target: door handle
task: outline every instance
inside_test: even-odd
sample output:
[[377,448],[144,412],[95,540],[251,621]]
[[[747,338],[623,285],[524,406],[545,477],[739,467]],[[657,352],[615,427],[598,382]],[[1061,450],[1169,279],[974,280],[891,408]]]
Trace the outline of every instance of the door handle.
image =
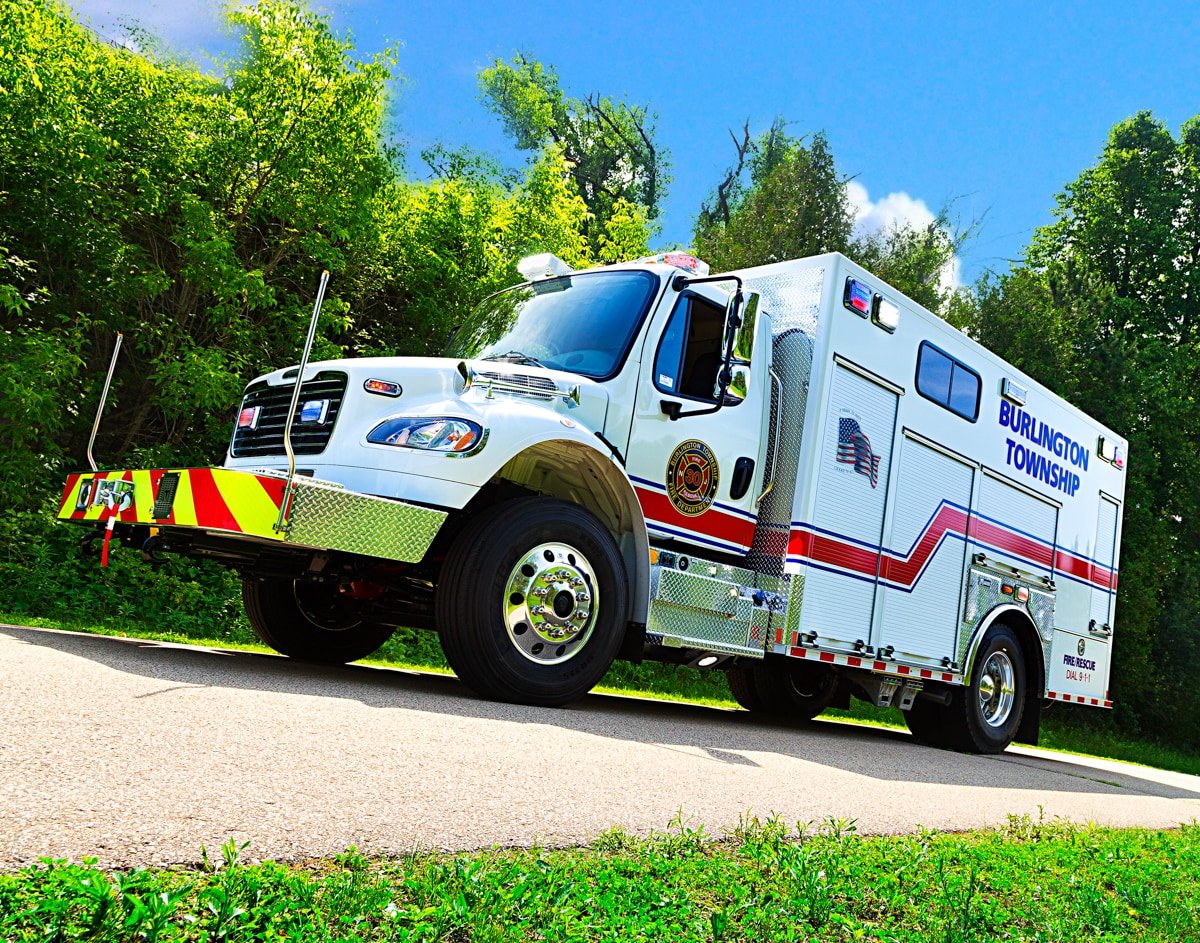
[[735,500],[742,498],[748,491],[752,482],[755,464],[754,459],[747,457],[741,457],[736,460],[730,486],[730,497]]

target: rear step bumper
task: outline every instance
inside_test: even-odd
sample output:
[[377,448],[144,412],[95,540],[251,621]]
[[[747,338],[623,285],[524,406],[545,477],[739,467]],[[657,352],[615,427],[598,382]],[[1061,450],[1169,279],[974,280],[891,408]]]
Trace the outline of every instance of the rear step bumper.
[[410,563],[422,560],[448,514],[444,511],[347,490],[340,485],[304,477],[296,477],[286,530],[275,530],[286,482],[283,474],[241,471],[221,468],[125,470],[69,474],[56,517],[67,522],[107,526],[109,521],[158,528],[167,533],[180,530],[266,542],[276,546],[342,552]]

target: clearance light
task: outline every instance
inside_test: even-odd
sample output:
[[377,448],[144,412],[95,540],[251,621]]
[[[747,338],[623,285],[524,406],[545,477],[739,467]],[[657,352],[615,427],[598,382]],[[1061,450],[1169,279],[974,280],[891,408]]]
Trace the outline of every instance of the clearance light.
[[1007,595],[1013,595],[1015,587],[1011,584],[1003,584],[1001,588],[1002,594]]
[[1018,384],[1006,377],[1002,379],[1001,392],[1003,397],[1019,405],[1025,405],[1028,397],[1028,390],[1024,387]]
[[377,379],[369,379],[364,382],[364,389],[368,392],[391,397],[396,397],[400,396],[402,392],[402,388],[400,384],[388,381]]
[[440,418],[392,418],[378,425],[367,437],[367,441],[376,444],[450,453],[462,453],[476,449],[483,443],[483,429],[476,423],[464,419]]
[[261,406],[243,408],[239,415],[237,423],[237,429],[243,429],[256,430],[261,412]]
[[875,295],[872,319],[874,323],[890,333],[895,333],[900,321],[900,310],[898,306],[879,295]]
[[520,259],[517,266],[518,272],[528,281],[534,281],[568,275],[575,271],[568,264],[551,253],[541,253]]
[[844,290],[843,303],[846,308],[865,318],[870,317],[873,303],[874,293],[865,283],[853,278],[847,278]]
[[1017,587],[1016,597],[1017,601],[1023,603],[1028,601],[1029,597],[1029,589],[1026,587]]

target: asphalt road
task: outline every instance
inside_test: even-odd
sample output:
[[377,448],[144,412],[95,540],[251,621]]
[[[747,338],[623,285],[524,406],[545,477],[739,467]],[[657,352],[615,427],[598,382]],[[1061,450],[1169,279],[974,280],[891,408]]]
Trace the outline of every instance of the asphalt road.
[[1200,818],[1200,778],[1035,750],[1012,749],[1000,757],[963,756],[916,746],[905,733],[824,721],[803,730],[756,719],[745,712],[598,695],[563,710],[517,707],[478,700],[454,678],[370,667],[314,668],[271,656],[0,626],[0,869],[53,857],[98,856],[104,865],[191,863],[229,838],[250,841],[247,858],[287,860],[334,854],[352,844],[369,853],[402,853],[417,848],[469,849],[483,846],[580,843],[617,824],[637,833],[664,829],[677,813],[717,834],[746,814],[779,813],[789,822],[853,817],[862,833],[903,832],[922,826],[952,831],[1002,822],[1010,812],[1120,825],[1173,826]]

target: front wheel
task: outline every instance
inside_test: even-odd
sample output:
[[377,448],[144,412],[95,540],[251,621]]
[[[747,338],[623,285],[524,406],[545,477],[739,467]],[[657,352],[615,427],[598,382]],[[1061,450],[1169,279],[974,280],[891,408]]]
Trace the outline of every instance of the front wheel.
[[624,569],[615,539],[589,511],[566,502],[538,496],[505,502],[465,525],[447,554],[435,594],[435,611],[443,649],[454,672],[474,691],[493,700],[544,706],[557,706],[582,697],[605,675],[620,646],[628,617],[628,594]]
[[395,627],[359,620],[337,585],[285,579],[260,579],[245,577],[242,586],[243,602],[250,626],[264,643],[279,653],[300,660],[326,664],[343,664],[366,657],[382,646],[392,635]]

